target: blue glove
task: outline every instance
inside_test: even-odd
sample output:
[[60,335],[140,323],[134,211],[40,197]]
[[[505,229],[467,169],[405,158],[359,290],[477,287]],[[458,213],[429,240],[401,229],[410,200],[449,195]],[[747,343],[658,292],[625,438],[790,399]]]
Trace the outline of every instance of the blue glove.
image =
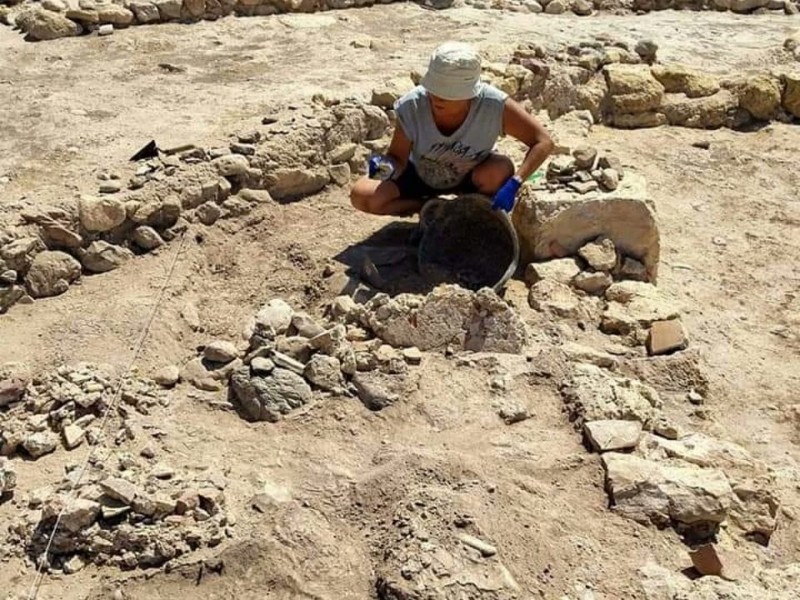
[[521,180],[515,176],[510,178],[509,178],[495,195],[492,204],[492,209],[495,210],[501,209],[509,213],[513,209],[515,202],[515,197],[521,186]]
[[374,179],[386,180],[390,179],[396,170],[396,166],[394,162],[391,158],[381,155],[371,156],[368,162],[368,174],[369,178]]

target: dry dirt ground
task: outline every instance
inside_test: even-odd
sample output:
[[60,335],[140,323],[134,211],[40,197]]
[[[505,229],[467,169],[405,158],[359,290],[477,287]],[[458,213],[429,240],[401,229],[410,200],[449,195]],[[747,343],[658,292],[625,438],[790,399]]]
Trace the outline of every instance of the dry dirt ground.
[[[224,407],[224,397],[178,387],[168,408],[150,418],[168,433],[159,452],[165,461],[194,470],[216,465],[228,472],[228,508],[237,516],[236,537],[223,546],[224,574],[202,576],[196,567],[134,574],[88,568],[73,576],[46,577],[38,598],[167,598],[184,593],[199,598],[374,598],[373,568],[394,500],[456,481],[464,482],[460,497],[480,530],[490,532],[502,561],[529,598],[579,598],[589,586],[598,600],[640,598],[637,569],[652,560],[678,573],[691,564],[676,533],[637,525],[608,511],[599,458],[587,453],[564,416],[559,395],[520,357],[502,358],[505,370],[517,374],[508,393],[529,406],[534,417],[509,427],[497,417],[489,384],[491,359],[463,365],[442,356],[426,355],[419,392],[381,413],[368,412],[355,398],[323,401],[277,424],[248,424]],[[136,27],[105,38],[77,38],[29,45],[8,28],[0,28],[0,174],[12,177],[0,190],[0,211],[95,190],[97,171],[112,170],[128,176],[127,157],[153,137],[163,146],[190,142],[207,147],[255,124],[274,107],[306,100],[318,90],[333,95],[364,95],[378,81],[422,66],[426,55],[442,38],[468,39],[499,58],[507,58],[519,40],[565,43],[601,31],[623,38],[652,37],[660,46],[659,57],[725,73],[768,64],[797,19],[667,11],[639,17],[547,17],[460,9],[436,13],[408,4],[320,15],[230,19],[185,26]],[[737,442],[779,470],[800,463],[800,435],[784,410],[797,402],[800,374],[800,172],[797,168],[800,127],[775,123],[753,133],[662,128],[629,132],[596,127],[588,140],[646,178],[661,221],[662,257],[659,284],[680,308],[694,348],[702,354],[711,383],[705,420],[693,418],[692,427]],[[84,360],[126,367],[176,253],[176,267],[135,367],[144,373],[194,356],[196,346],[214,338],[237,339],[247,318],[265,301],[276,296],[318,314],[326,298],[320,272],[340,253],[389,222],[354,213],[344,189],[334,189],[294,204],[265,206],[248,218],[229,221],[134,261],[114,273],[88,277],[63,296],[15,307],[0,319],[0,363],[22,359],[38,369]],[[800,528],[787,516],[767,549],[750,543],[739,550],[766,566],[800,561]],[[67,455],[63,450],[17,467],[21,494],[59,478],[65,465],[82,460],[84,448]],[[34,577],[32,566],[13,558],[0,562],[0,592],[25,597]],[[267,483],[287,499],[268,515],[251,511],[248,500]],[[179,315],[189,301],[198,306],[203,332],[193,332]],[[519,302],[523,315],[537,325],[533,346],[558,324],[543,323]],[[690,407],[677,394],[667,405],[673,417],[687,421]],[[14,518],[12,502],[0,505],[0,531]],[[367,35],[376,40],[374,49],[355,48],[350,43]],[[800,515],[800,489],[783,511]],[[183,73],[166,73],[160,62],[187,68]],[[709,140],[709,150],[691,146]]]

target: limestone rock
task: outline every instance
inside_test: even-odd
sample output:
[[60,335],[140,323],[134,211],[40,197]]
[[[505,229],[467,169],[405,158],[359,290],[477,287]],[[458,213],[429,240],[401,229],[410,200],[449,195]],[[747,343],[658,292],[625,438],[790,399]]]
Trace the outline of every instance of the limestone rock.
[[528,186],[524,186],[512,215],[512,220],[519,236],[521,260],[526,263],[574,255],[589,240],[604,236],[612,240],[617,249],[627,256],[639,258],[646,265],[651,282],[656,280],[660,250],[659,234],[655,214],[649,202],[637,191],[629,193],[619,190],[613,195],[589,198],[565,194],[544,194],[539,196]]
[[584,315],[581,300],[569,286],[551,279],[545,279],[534,284],[530,290],[528,299],[530,307],[536,310],[551,313],[559,317],[571,319],[581,319]]
[[266,188],[274,199],[281,201],[291,200],[315,194],[324,188],[330,181],[330,175],[327,170],[295,169],[276,169],[265,177]]
[[653,440],[657,447],[669,457],[678,459],[705,468],[715,467],[729,470],[736,467],[751,469],[755,466],[755,461],[752,455],[744,448],[734,443],[710,437],[702,433],[692,433],[679,440],[657,439]]
[[6,264],[6,268],[16,271],[20,275],[25,275],[37,254],[46,250],[45,246],[41,239],[37,237],[28,237],[15,240],[5,245],[0,248],[0,258]]
[[652,75],[664,86],[666,92],[684,94],[689,98],[698,98],[715,95],[720,89],[719,81],[714,77],[688,68],[680,65],[658,65],[651,68]]
[[153,250],[163,245],[164,241],[154,228],[147,226],[138,226],[133,233],[133,240],[136,245],[143,250],[148,251]]
[[30,373],[27,367],[21,363],[8,363],[0,365],[0,408],[10,405],[21,400],[31,379]]
[[291,327],[296,331],[299,336],[309,339],[313,338],[318,335],[324,333],[325,329],[314,320],[311,316],[304,312],[298,312],[293,314],[291,321]]
[[280,299],[274,299],[263,305],[256,315],[256,327],[271,328],[277,334],[282,334],[286,332],[291,325],[294,312],[292,308],[284,301]]
[[567,11],[569,4],[568,6],[567,0],[551,0],[545,7],[545,13],[548,14],[555,15],[562,14]]
[[594,450],[601,452],[625,450],[636,447],[642,432],[642,424],[637,421],[615,420],[598,420],[584,423],[584,431],[587,438]]
[[524,324],[512,308],[489,289],[471,292],[455,285],[441,285],[425,297],[403,294],[391,299],[385,295],[378,295],[367,303],[361,317],[362,323],[387,343],[396,347],[407,347],[414,346],[424,351],[443,347],[456,341],[466,350],[508,353],[519,352],[528,338]]
[[213,377],[211,372],[206,367],[202,359],[198,357],[185,364],[180,373],[180,379],[187,382],[198,389],[205,391],[219,391],[222,387],[221,383]]
[[209,201],[200,205],[196,210],[197,218],[203,225],[210,226],[212,225],[222,217],[222,210],[216,202]]
[[81,262],[86,269],[94,273],[101,273],[110,271],[120,267],[134,256],[131,251],[120,246],[113,245],[104,241],[94,241],[81,256]]
[[80,197],[79,204],[79,215],[82,226],[89,232],[103,232],[108,231],[122,224],[126,218],[126,210],[124,202],[122,200],[105,196],[97,198],[92,196],[85,195]]
[[769,0],[730,0],[730,10],[737,13],[749,13],[768,5]]
[[178,382],[180,378],[180,368],[175,365],[168,365],[158,370],[153,377],[153,380],[159,385],[166,388],[174,387]]
[[55,450],[58,444],[58,439],[56,435],[50,431],[42,431],[31,434],[22,442],[22,446],[31,457],[36,459]]
[[[175,226],[181,214],[182,206],[180,198],[176,197],[170,197],[162,201],[153,201],[142,204],[137,207],[131,218],[135,223],[148,225],[160,229],[166,229]],[[164,232],[165,238],[167,232]]]
[[527,284],[531,286],[540,281],[549,279],[565,285],[570,285],[574,277],[578,275],[581,271],[580,267],[573,258],[564,258],[535,263],[531,263],[526,267],[525,274],[525,280]]
[[611,374],[596,366],[588,364],[578,364],[573,367],[571,378],[562,392],[570,417],[580,425],[587,421],[610,420],[627,420],[638,421],[648,428],[651,421],[656,417],[662,402],[655,390],[637,380]]
[[588,0],[573,0],[571,7],[574,13],[579,16],[590,16],[593,12],[593,4]]
[[302,377],[291,371],[277,367],[267,377],[257,376],[250,377],[250,368],[244,367],[234,372],[231,380],[232,400],[247,419],[255,421],[277,421],[284,415],[310,402],[312,395],[311,389]]
[[780,507],[779,499],[774,491],[775,483],[764,476],[760,478],[743,480],[733,484],[734,496],[730,515],[733,522],[748,535],[765,545],[769,541],[777,526],[777,518]]
[[22,12],[16,19],[16,24],[27,36],[31,41],[43,41],[79,35],[82,31],[81,26],[61,14],[51,11],[38,9]]
[[[623,335],[645,331],[651,327],[655,321],[667,321],[679,318],[679,311],[665,298],[659,292],[654,294],[645,296],[635,295],[626,305],[613,301],[609,302],[602,316],[601,329],[604,333]],[[615,283],[609,289],[614,288]]]
[[64,293],[68,289],[69,285],[81,276],[81,266],[79,262],[68,254],[58,251],[45,251],[38,254],[33,261],[25,279],[30,295],[35,298],[54,296]]
[[343,380],[340,361],[336,358],[321,354],[317,354],[311,358],[305,368],[304,373],[306,379],[313,385],[324,390],[339,393],[343,392]]
[[26,295],[26,290],[21,286],[13,285],[9,287],[0,287],[0,314],[4,313],[12,306],[23,299]]
[[412,84],[409,78],[400,78],[387,81],[381,86],[373,89],[371,99],[371,104],[387,110],[393,109],[396,101],[405,94],[410,91]]
[[732,114],[738,106],[738,99],[729,90],[722,90],[710,96],[691,99],[682,94],[666,94],[661,110],[669,123],[675,125],[693,128],[711,129],[725,126],[730,120]]
[[594,241],[582,246],[578,252],[581,257],[596,271],[611,271],[617,263],[617,255],[615,246],[613,240],[606,237],[601,237]]
[[640,66],[611,64],[606,66],[604,70],[611,98],[611,105],[614,112],[622,114],[636,114],[656,110],[660,106],[664,92],[664,86],[653,77],[649,69]]
[[725,82],[725,86],[729,88],[739,99],[739,106],[747,111],[755,118],[761,120],[769,120],[775,118],[776,112],[781,104],[782,89],[777,79],[764,75],[755,75],[731,82]]
[[95,8],[98,19],[98,23],[103,24],[111,24],[119,28],[128,26],[134,21],[134,15],[132,11],[118,4],[107,2],[97,4]]
[[250,166],[246,157],[238,154],[229,154],[217,158],[212,161],[212,164],[220,175],[225,177],[232,176],[240,176],[246,174]]
[[42,511],[42,522],[47,523],[53,522],[61,515],[60,527],[71,533],[77,533],[89,527],[94,523],[100,512],[100,505],[94,501],[82,498],[75,498],[71,499],[66,496],[56,496],[44,503]]
[[782,105],[785,110],[795,117],[800,118],[800,73],[784,74],[785,88],[782,99]]
[[0,497],[7,493],[12,492],[16,487],[17,481],[16,472],[12,462],[8,459],[4,457],[0,457]]
[[134,0],[127,4],[136,17],[137,22],[144,24],[158,22],[160,19],[159,9],[153,3],[141,0]]
[[651,356],[664,354],[685,349],[688,344],[683,327],[679,319],[664,321],[656,321],[652,323],[647,341],[647,348],[648,352]]
[[234,344],[230,342],[221,340],[216,340],[207,345],[204,350],[204,358],[211,362],[226,364],[236,359],[238,355],[238,352]]
[[611,119],[611,124],[616,127],[622,129],[629,129],[652,128],[659,127],[668,123],[668,118],[661,112],[650,111],[634,114],[614,114]]
[[109,477],[99,483],[100,487],[105,494],[111,498],[119,501],[127,505],[131,505],[137,495],[138,491],[136,487],[130,482],[124,479],[115,477]]
[[613,282],[611,275],[604,272],[583,272],[575,277],[573,284],[576,288],[593,295],[602,295]]
[[568,358],[574,362],[591,364],[606,369],[615,370],[619,365],[619,360],[615,357],[605,352],[586,346],[572,342],[570,342],[561,347]]
[[712,469],[703,469],[693,466],[670,466],[643,459],[636,456],[611,452],[602,455],[603,466],[606,470],[606,485],[616,512],[643,524],[651,522],[659,526],[665,526],[674,522],[680,526],[707,530],[716,526],[726,518],[730,509],[733,493],[730,485],[723,472]]

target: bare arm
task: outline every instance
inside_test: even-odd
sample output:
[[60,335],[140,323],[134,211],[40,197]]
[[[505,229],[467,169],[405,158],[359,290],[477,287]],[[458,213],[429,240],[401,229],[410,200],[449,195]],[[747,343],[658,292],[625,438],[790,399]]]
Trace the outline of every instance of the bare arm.
[[387,151],[386,155],[395,161],[396,167],[395,177],[404,171],[408,162],[412,146],[411,142],[405,133],[402,127],[398,124],[395,128],[391,142]]
[[528,146],[529,150],[523,162],[519,167],[516,174],[523,182],[541,166],[553,150],[554,145],[550,136],[543,126],[518,103],[509,97],[505,103],[503,118],[503,127],[505,134],[510,135]]

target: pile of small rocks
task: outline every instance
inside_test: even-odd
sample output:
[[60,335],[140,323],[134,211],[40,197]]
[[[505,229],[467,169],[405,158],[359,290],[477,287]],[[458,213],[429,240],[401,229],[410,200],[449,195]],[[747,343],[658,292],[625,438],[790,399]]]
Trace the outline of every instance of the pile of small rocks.
[[579,194],[585,194],[597,191],[610,192],[616,190],[624,174],[621,162],[614,157],[601,155],[596,149],[585,146],[574,149],[572,156],[556,156],[549,162],[546,174],[546,181],[533,189],[546,189],[553,192],[566,188]]
[[162,464],[147,465],[130,455],[119,455],[116,471],[98,463],[89,470],[76,488],[70,492],[79,469],[71,470],[62,484],[32,491],[26,499],[19,501],[21,509],[27,511],[22,521],[10,528],[12,549],[23,551],[34,560],[40,560],[59,513],[63,514],[45,565],[50,571],[77,572],[87,564],[112,565],[125,569],[158,567],[171,560],[203,547],[214,547],[233,534],[234,519],[226,515],[224,491],[227,483],[222,473],[210,470],[195,476],[176,472]]
[[389,128],[389,119],[382,109],[355,101],[340,103],[319,99],[310,106],[289,108],[287,114],[264,119],[264,129],[236,134],[227,147],[205,149],[191,146],[166,150],[155,157],[141,162],[123,194],[119,174],[103,172],[98,196],[84,195],[63,205],[21,210],[21,223],[0,230],[0,314],[16,303],[30,303],[36,298],[60,295],[85,274],[104,273],[118,268],[138,254],[152,252],[184,233],[195,222],[211,227],[217,220],[245,215],[261,204],[291,200],[315,193],[330,184],[348,185],[353,169],[363,169],[372,142],[381,139]]
[[525,326],[513,310],[492,291],[485,289],[476,293],[451,285],[442,285],[426,296],[405,294],[392,298],[385,294],[377,294],[364,304],[358,304],[349,296],[339,296],[330,304],[326,319],[318,321],[305,312],[295,311],[283,300],[275,299],[263,305],[247,328],[248,345],[240,349],[232,342],[216,341],[204,347],[202,354],[182,367],[180,378],[203,390],[219,392],[230,381],[230,400],[246,419],[256,421],[275,421],[312,401],[315,392],[357,396],[370,410],[380,410],[412,392],[417,375],[408,368],[422,363],[423,351],[461,349],[496,352],[520,352],[526,340]]
[[[0,414],[0,454],[7,456],[22,453],[34,460],[55,451],[60,445],[71,451],[86,442],[93,445],[102,443],[104,434],[99,427],[99,418],[105,414],[118,388],[110,368],[88,364],[62,366],[54,372],[33,378],[16,398]],[[151,408],[169,402],[165,392],[152,382],[130,376],[121,383],[119,403],[111,421],[116,428],[115,442],[120,443],[132,435],[127,422],[132,410],[147,415]]]

